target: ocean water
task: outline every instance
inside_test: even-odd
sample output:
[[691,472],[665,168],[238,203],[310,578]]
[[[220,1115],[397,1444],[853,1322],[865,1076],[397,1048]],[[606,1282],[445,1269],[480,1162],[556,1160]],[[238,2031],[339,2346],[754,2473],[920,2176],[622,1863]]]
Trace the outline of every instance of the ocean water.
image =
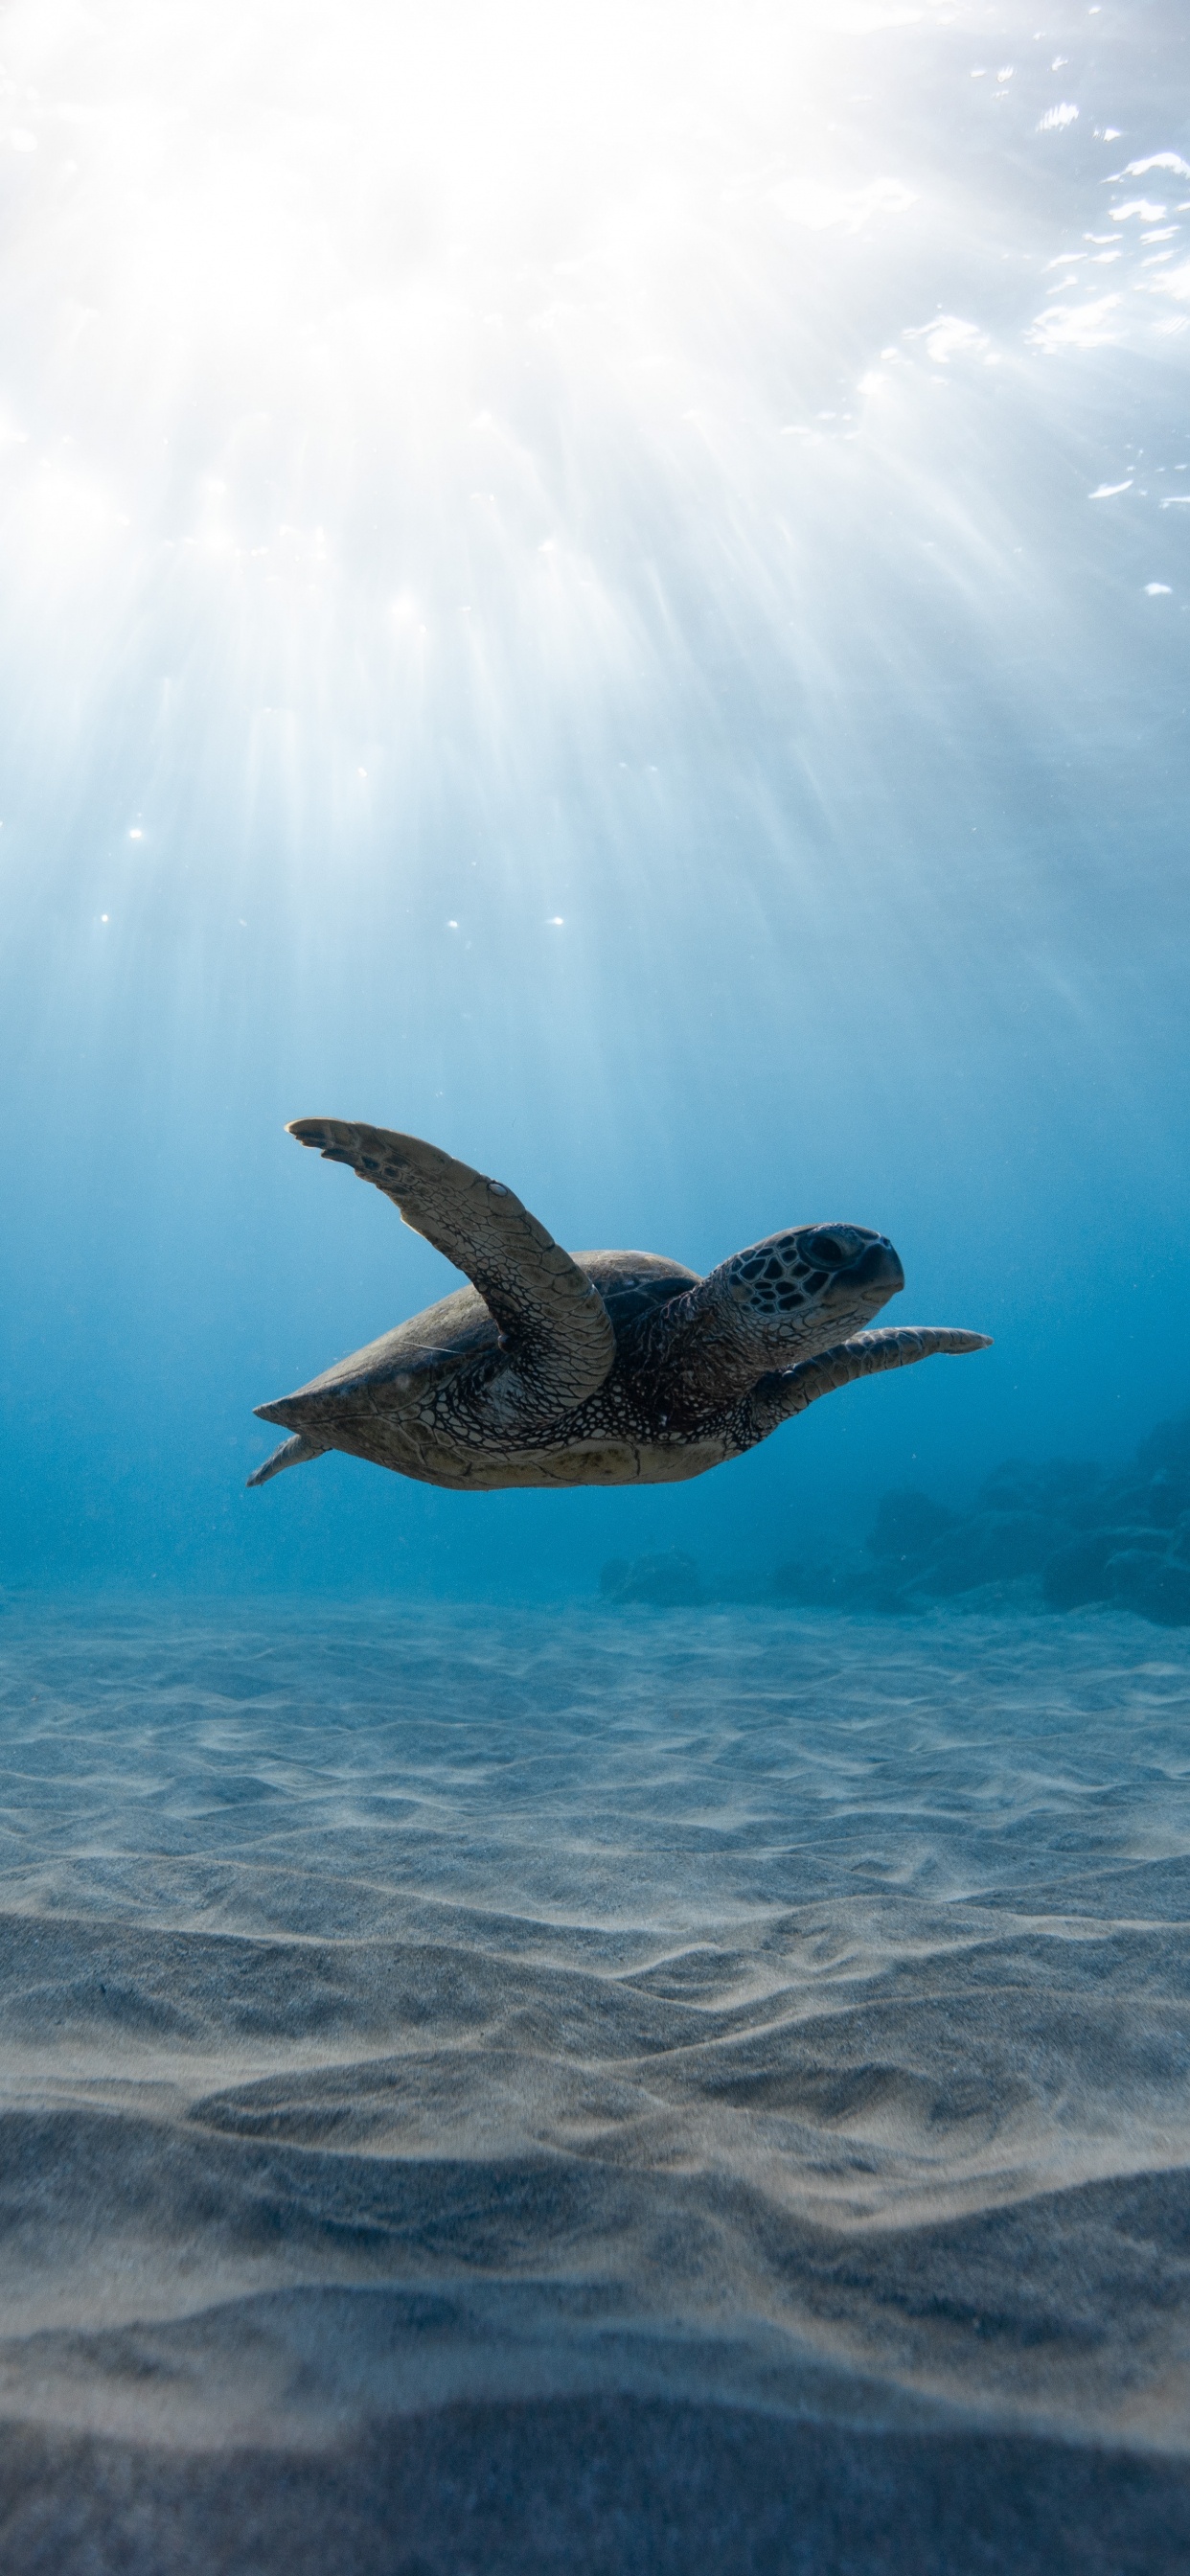
[[[0,1033],[9,1121],[0,1359],[0,1691],[2,1695],[0,2533],[13,2570],[662,2570],[706,2553],[730,2571],[1166,2569],[1188,2549],[1185,1738],[1190,1614],[1185,810],[1190,782],[1190,34],[1173,0],[1004,0],[738,0],[738,6],[180,5],[13,0],[0,46]],[[513,1188],[563,1245],[650,1249],[701,1271],[782,1226],[848,1220],[891,1236],[908,1284],[880,1321],[969,1326],[995,1346],[850,1386],[708,1477],[640,1490],[451,1494],[335,1454],[246,1491],[276,1436],[253,1412],[453,1288],[458,1275],[384,1203],[284,1135],[301,1115],[362,1119],[422,1136]]]

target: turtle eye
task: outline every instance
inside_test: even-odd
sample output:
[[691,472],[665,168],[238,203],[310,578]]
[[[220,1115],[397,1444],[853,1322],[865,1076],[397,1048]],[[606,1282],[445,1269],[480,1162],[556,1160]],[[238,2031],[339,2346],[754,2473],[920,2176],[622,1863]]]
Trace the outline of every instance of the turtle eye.
[[852,1256],[848,1248],[841,1243],[836,1235],[827,1230],[816,1231],[805,1244],[806,1255],[817,1265],[833,1268],[844,1266]]

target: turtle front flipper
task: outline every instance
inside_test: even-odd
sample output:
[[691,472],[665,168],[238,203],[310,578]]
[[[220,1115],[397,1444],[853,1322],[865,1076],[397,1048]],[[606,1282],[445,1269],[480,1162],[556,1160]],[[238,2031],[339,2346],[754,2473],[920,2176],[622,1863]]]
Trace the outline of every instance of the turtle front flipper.
[[542,1419],[580,1404],[603,1384],[615,1356],[615,1335],[604,1303],[593,1282],[509,1189],[418,1138],[354,1122],[311,1118],[293,1121],[287,1130],[302,1144],[344,1164],[395,1202],[405,1222],[467,1275],[486,1304],[498,1328],[508,1366],[522,1382],[526,1402]]
[[868,1375],[907,1366],[933,1355],[963,1355],[992,1346],[990,1336],[959,1328],[921,1327],[885,1329],[859,1334],[791,1368],[762,1377],[750,1400],[758,1440],[823,1396]]

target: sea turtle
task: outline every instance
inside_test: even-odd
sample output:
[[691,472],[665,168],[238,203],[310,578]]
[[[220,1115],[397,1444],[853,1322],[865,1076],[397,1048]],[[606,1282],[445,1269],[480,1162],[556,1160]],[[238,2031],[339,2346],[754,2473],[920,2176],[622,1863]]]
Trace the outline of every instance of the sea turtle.
[[247,1481],[253,1486],[330,1449],[343,1450],[420,1480],[455,1489],[655,1483],[688,1479],[744,1452],[818,1397],[861,1376],[941,1354],[986,1348],[987,1335],[945,1328],[860,1330],[905,1283],[900,1260],[886,1237],[851,1224],[805,1225],[782,1231],[738,1253],[703,1278],[673,1260],[629,1250],[567,1254],[508,1188],[414,1137],[353,1122],[302,1118],[287,1131],[391,1197],[406,1222],[467,1275],[470,1283],[258,1413],[291,1435]]

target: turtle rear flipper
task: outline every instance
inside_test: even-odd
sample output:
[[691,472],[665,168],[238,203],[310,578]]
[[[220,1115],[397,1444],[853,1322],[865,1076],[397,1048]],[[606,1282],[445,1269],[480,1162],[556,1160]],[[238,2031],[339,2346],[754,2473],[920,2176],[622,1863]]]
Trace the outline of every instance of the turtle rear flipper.
[[286,1439],[246,1480],[247,1488],[257,1487],[286,1469],[326,1453],[327,1444],[313,1439],[300,1432]]

